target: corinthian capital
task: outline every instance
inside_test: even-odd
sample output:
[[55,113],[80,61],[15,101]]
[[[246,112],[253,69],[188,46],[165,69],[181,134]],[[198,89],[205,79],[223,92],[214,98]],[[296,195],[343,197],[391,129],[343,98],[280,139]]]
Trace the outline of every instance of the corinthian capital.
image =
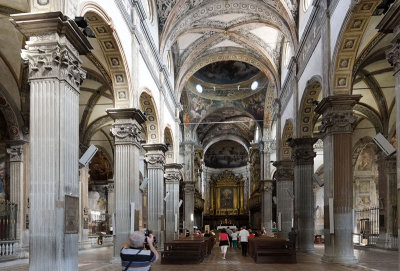
[[168,149],[165,144],[147,144],[143,145],[143,147],[146,151],[145,157],[144,157],[146,162],[148,163],[148,168],[163,168],[165,163],[165,153]]
[[386,52],[386,56],[390,64],[394,67],[395,73],[399,72],[400,70],[400,42],[399,42],[395,44],[394,45],[391,49]]
[[132,123],[122,123],[118,124],[116,123],[110,130],[111,134],[115,137],[115,141],[117,144],[126,143],[133,143],[140,144],[143,138],[142,135],[141,128],[136,125]]
[[317,140],[317,138],[297,138],[295,139],[291,140],[290,145],[293,149],[293,159],[297,165],[308,164],[313,164],[315,155],[317,154],[314,152],[313,146]]
[[23,146],[21,145],[16,145],[14,146],[9,147],[11,148],[7,148],[7,153],[9,154],[10,162],[22,162],[23,160]]

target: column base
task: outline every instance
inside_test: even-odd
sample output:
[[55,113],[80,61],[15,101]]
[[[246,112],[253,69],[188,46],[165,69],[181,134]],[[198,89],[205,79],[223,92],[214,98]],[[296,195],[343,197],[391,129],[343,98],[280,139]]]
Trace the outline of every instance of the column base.
[[397,244],[397,237],[396,237],[391,234],[383,233],[380,235],[376,245],[379,248],[392,250],[393,249],[397,249],[397,246],[394,245]]
[[322,262],[329,263],[341,264],[348,265],[355,265],[358,263],[358,259],[353,256],[341,256],[343,255],[337,256],[332,256],[324,255],[321,259]]
[[117,264],[121,265],[121,258],[119,257],[113,257],[110,261],[111,264]]

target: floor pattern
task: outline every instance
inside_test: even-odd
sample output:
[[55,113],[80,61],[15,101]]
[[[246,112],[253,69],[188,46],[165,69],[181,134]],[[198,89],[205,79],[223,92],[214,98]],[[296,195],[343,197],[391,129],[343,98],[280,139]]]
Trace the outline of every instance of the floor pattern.
[[[316,246],[316,252],[312,254],[307,254],[297,253],[298,264],[255,264],[253,260],[249,257],[242,257],[240,250],[229,249],[227,255],[227,260],[223,260],[217,245],[212,252],[201,264],[193,265],[162,265],[158,262],[152,265],[152,271],[249,271],[259,271],[263,270],[276,271],[298,271],[302,270],[323,271],[343,271],[352,270],[391,271],[398,270],[398,252],[373,249],[362,249],[364,248],[355,249],[355,254],[359,261],[358,266],[347,266],[321,263],[320,259],[323,253],[323,246]],[[110,264],[112,249],[111,247],[80,251],[79,256],[79,271],[120,271],[121,267],[116,264]],[[0,263],[0,271],[27,271],[29,267],[27,263],[19,264],[17,260],[14,264],[9,262],[7,267]]]

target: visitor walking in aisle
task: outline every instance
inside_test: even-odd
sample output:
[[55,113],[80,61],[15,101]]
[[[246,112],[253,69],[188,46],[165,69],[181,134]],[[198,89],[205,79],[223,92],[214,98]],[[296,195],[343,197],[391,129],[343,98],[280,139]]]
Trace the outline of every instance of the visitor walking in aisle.
[[232,236],[231,234],[233,247],[235,250],[237,247],[238,231],[237,233],[236,229],[233,229],[233,231]]
[[246,229],[246,226],[243,226],[241,231],[239,233],[239,242],[242,248],[242,254],[243,256],[247,256],[247,249],[249,233]]
[[229,245],[229,238],[227,233],[225,229],[221,229],[221,231],[219,235],[219,245],[221,249],[221,253],[223,254],[223,257],[222,257],[225,261],[226,257],[226,255],[227,249]]

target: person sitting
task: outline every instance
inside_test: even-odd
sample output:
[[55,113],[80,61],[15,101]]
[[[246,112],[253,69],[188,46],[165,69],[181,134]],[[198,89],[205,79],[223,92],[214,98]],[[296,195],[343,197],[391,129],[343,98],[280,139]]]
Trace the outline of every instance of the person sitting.
[[[138,271],[148,271],[151,267],[151,263],[157,261],[160,257],[157,251],[153,245],[154,238],[151,233],[147,238],[142,232],[136,231],[129,236],[129,240],[124,243],[123,247],[120,252],[121,262],[122,266],[124,267],[123,271],[129,271],[133,270]],[[149,250],[144,248],[146,239],[146,237]]]

